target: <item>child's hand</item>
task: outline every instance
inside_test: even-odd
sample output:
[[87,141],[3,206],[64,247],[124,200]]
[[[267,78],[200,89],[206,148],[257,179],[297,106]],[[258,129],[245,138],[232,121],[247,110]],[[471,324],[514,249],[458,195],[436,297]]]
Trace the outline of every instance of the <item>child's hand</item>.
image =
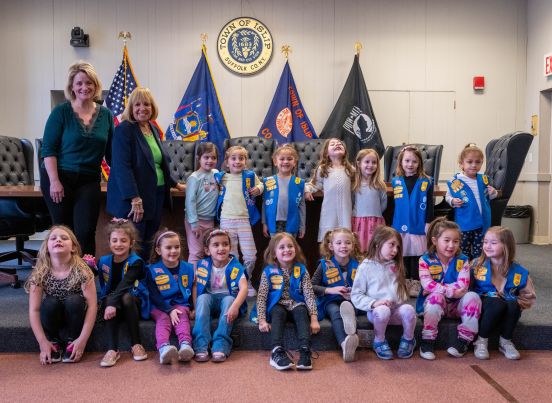
[[299,230],[298,234],[298,238],[301,239],[303,238],[305,234],[305,230]]
[[271,330],[271,326],[266,320],[263,320],[259,321],[259,330],[262,332],[268,332]]
[[80,337],[76,339],[68,345],[66,349],[70,351],[72,351],[72,353],[70,358],[76,362],[80,361],[84,352],[84,350],[86,346],[86,340],[84,340]]
[[188,314],[189,320],[194,320],[195,318],[195,310],[190,310]]
[[490,185],[488,185],[487,188],[488,193],[489,197],[495,198],[498,194],[498,193],[497,189],[496,189]]
[[227,313],[227,323],[229,324],[231,323],[238,317],[239,313],[239,309],[232,304],[228,310]]
[[379,300],[376,300],[372,305],[373,308],[376,308],[377,306],[381,306],[383,305],[389,307],[391,307],[392,303],[391,301],[383,299]]
[[52,363],[51,358],[51,351],[55,351],[54,347],[52,343],[46,339],[41,343],[39,343],[40,351],[40,361],[42,365],[50,364]]
[[172,325],[175,326],[180,322],[179,315],[183,313],[181,310],[174,308],[170,313],[170,317]]
[[334,287],[327,287],[325,290],[325,294],[334,294],[341,295],[348,294],[349,292],[348,288],[344,286],[338,286]]
[[180,191],[185,191],[186,189],[186,184],[182,183],[177,183],[175,186],[176,189]]
[[256,186],[249,189],[249,194],[254,197],[259,196],[261,194],[261,190]]
[[116,315],[116,308],[112,306],[107,306],[104,313],[104,320],[109,320],[115,317]]
[[314,199],[313,194],[310,192],[304,192],[304,196],[305,200],[309,201],[313,201]]
[[462,207],[463,203],[462,199],[458,198],[452,198],[452,207],[458,208]]
[[312,335],[313,334],[317,334],[320,330],[320,326],[319,321],[318,321],[316,316],[314,315],[312,316],[311,317],[310,327]]
[[96,261],[94,256],[90,254],[84,254],[82,258],[85,262],[86,264],[92,268],[95,268],[96,266]]
[[268,238],[270,237],[270,235],[268,231],[268,226],[265,224],[263,224],[263,235]]
[[192,232],[195,237],[195,238],[199,238],[201,236],[201,232],[202,232],[200,228],[198,227],[194,228],[192,228]]

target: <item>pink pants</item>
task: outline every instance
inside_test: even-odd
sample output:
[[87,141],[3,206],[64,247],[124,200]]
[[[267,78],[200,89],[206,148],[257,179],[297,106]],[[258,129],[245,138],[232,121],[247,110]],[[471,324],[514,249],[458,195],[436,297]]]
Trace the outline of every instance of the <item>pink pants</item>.
[[192,231],[192,227],[187,220],[184,220],[186,235],[187,242],[189,253],[188,262],[195,265],[195,263],[205,257],[204,248],[204,240],[208,232],[214,228],[214,220],[198,220],[197,227],[200,231],[200,236],[196,238]]
[[386,329],[388,324],[395,325],[403,325],[403,338],[411,341],[414,337],[414,333],[417,319],[415,310],[410,304],[403,304],[392,308],[381,305],[368,312],[367,313],[368,320],[374,325],[375,337],[373,341],[380,342],[385,340]]
[[238,244],[243,257],[244,265],[250,278],[255,266],[257,251],[250,223],[248,218],[240,219],[231,219],[221,218],[220,229],[228,231],[231,239],[231,253],[238,259]]
[[[158,349],[163,345],[168,344],[173,327],[169,314],[154,308],[150,313],[156,324],[155,335],[156,333],[156,348]],[[182,306],[174,306],[182,312],[179,316],[180,321],[174,328],[174,330],[177,336],[179,345],[184,341],[191,345],[192,343],[191,330],[189,318],[189,308]]]
[[458,333],[458,337],[468,341],[473,341],[474,338],[478,331],[478,325],[481,309],[481,301],[479,295],[473,292],[467,292],[463,297],[457,300],[448,300],[443,294],[437,293],[432,293],[428,295],[424,303],[424,312],[422,336],[423,339],[436,340],[438,332],[438,324],[443,316],[451,318],[461,318],[461,323],[457,326]]

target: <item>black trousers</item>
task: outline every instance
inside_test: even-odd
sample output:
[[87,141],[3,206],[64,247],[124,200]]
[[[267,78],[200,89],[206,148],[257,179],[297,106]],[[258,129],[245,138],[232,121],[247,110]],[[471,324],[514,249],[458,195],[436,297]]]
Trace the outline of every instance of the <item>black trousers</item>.
[[290,320],[294,322],[300,347],[306,346],[310,348],[310,320],[308,310],[305,305],[299,305],[291,311],[287,311],[282,305],[276,304],[271,311],[271,330],[272,348],[279,346],[283,346],[283,339],[286,322]]
[[66,225],[74,231],[83,253],[95,255],[95,233],[100,210],[101,192],[99,175],[80,174],[78,173],[59,170],[58,175],[63,186],[65,195],[60,203],[54,203],[50,196],[50,180],[45,168],[40,168],[40,184],[44,199],[47,205],[53,224],[61,224]]
[[479,332],[479,337],[488,338],[492,331],[498,327],[501,336],[506,339],[511,340],[515,328],[521,315],[521,310],[517,302],[518,301],[507,301],[500,298],[492,297],[482,297],[482,311],[480,319]]
[[405,277],[408,279],[419,280],[419,262],[420,256],[404,256],[403,258],[403,262],[405,269]]
[[[118,309],[115,317],[109,320],[105,321],[108,350],[118,350],[118,341],[119,325],[125,321],[129,332],[132,347],[134,344],[141,344],[139,333],[140,307],[140,300],[127,292],[123,296],[121,300],[121,309]],[[103,310],[105,311],[105,305]]]
[[64,301],[52,296],[46,296],[41,304],[40,311],[40,319],[46,336],[49,341],[61,342],[60,330],[66,329],[67,339],[71,341],[79,337],[83,327],[86,310],[86,302],[84,297],[79,295],[74,294],[69,296]]
[[139,233],[140,239],[141,240],[139,254],[145,262],[149,262],[153,245],[153,237],[160,227],[165,196],[165,185],[161,186],[158,186],[155,191],[155,210],[148,220],[144,219],[140,222],[134,224]]

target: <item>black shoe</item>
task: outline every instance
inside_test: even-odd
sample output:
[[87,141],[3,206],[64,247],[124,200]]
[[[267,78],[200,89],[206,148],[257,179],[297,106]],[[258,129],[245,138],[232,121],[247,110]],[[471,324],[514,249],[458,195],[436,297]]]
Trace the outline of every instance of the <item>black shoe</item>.
[[422,339],[420,346],[420,356],[425,359],[428,360],[435,360],[434,347],[435,341],[433,340]]
[[273,349],[271,354],[270,365],[274,367],[275,369],[280,370],[285,370],[290,368],[294,365],[290,358],[288,354],[283,347],[279,346]]
[[62,361],[62,350],[60,345],[56,342],[52,342],[52,344],[54,348],[55,349],[51,351],[51,362],[53,363],[57,363]]
[[312,369],[312,362],[311,351],[309,347],[307,346],[303,346],[299,348],[300,357],[297,364],[297,369],[302,370],[308,370]]
[[453,345],[447,349],[448,354],[458,358],[464,356],[468,349],[469,343],[470,342],[466,340],[461,338],[457,338],[457,339]]
[[[71,358],[73,351],[72,346],[70,350],[68,347],[66,347],[63,353],[62,360],[63,363],[71,363],[75,362],[75,360]],[[69,346],[72,342],[72,340],[68,340],[67,342],[67,346]]]

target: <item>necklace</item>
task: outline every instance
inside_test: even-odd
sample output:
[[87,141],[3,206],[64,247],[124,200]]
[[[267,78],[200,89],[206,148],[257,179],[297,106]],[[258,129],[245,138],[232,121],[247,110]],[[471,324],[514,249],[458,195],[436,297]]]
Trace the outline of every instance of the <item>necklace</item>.
[[153,135],[153,131],[152,133],[151,129],[148,124],[146,127],[140,126],[141,131],[144,136],[149,137]]

